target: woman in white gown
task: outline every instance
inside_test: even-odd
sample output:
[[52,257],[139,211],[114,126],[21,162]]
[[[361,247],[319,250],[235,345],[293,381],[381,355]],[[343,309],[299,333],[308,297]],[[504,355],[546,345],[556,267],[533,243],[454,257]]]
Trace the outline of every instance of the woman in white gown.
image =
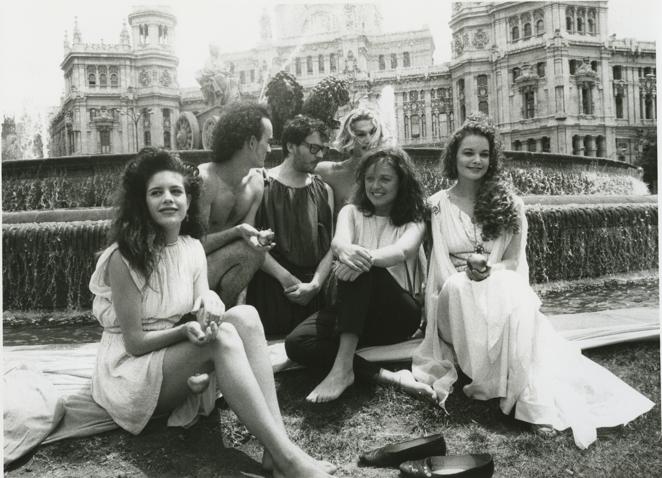
[[425,338],[413,355],[412,371],[416,380],[431,385],[442,408],[457,378],[455,363],[472,381],[463,388],[467,396],[482,400],[500,398],[500,409],[507,415],[515,408],[515,418],[532,424],[537,431],[546,435],[571,427],[577,447],[586,448],[596,439],[596,427],[611,427],[626,423],[649,410],[654,404],[604,368],[584,357],[578,347],[559,336],[539,309],[540,300],[528,284],[528,268],[525,255],[527,224],[522,201],[511,193],[501,176],[501,154],[495,130],[486,117],[474,114],[453,135],[447,147],[443,164],[443,175],[458,182],[448,190],[441,190],[429,198],[433,244],[425,302],[427,322]]

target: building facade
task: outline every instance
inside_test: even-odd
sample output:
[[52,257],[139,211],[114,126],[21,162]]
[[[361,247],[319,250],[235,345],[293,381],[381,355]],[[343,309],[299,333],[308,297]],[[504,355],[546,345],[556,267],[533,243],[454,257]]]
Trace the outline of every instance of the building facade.
[[173,147],[174,123],[179,114],[181,92],[177,83],[177,71],[178,59],[174,53],[176,18],[166,7],[140,7],[134,9],[128,17],[129,26],[123,25],[120,35],[120,42],[116,44],[96,43],[84,43],[77,22],[75,23],[71,43],[65,33],[64,48],[65,55],[61,67],[64,73],[65,90],[61,106],[50,122],[51,154],[55,156],[132,152],[149,145]]
[[[268,79],[280,69],[293,73],[306,91],[329,75],[349,80],[351,91],[350,107],[364,102],[388,112],[390,127],[401,146],[444,146],[453,130],[460,125],[468,113],[479,110],[491,116],[499,126],[506,149],[605,157],[631,162],[637,158],[641,138],[656,127],[656,43],[616,38],[607,32],[608,1],[540,2],[495,2],[454,2],[449,23],[452,32],[451,61],[433,64],[434,42],[429,29],[390,33],[383,31],[380,11],[377,4],[282,4],[265,11],[260,19],[260,41],[250,50],[225,53],[215,58],[238,86],[242,97],[262,98]],[[209,110],[198,88],[179,89],[176,80],[177,59],[173,53],[175,18],[164,9],[137,9],[128,17],[132,36],[123,28],[120,45],[83,45],[76,26],[71,45],[65,38],[65,58],[62,64],[67,90],[61,109],[50,128],[60,154],[75,154],[134,151],[147,143],[169,147],[206,147],[205,133],[213,124],[218,112]],[[392,104],[384,108],[385,98]]]

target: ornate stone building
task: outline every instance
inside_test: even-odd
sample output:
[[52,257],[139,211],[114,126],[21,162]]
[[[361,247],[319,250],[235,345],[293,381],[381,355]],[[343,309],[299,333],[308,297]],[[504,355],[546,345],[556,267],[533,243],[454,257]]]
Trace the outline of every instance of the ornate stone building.
[[598,156],[634,162],[642,136],[656,127],[656,43],[616,38],[606,32],[608,1],[538,2],[454,2],[449,24],[452,32],[451,62],[433,64],[434,41],[429,29],[390,33],[384,32],[378,4],[282,4],[265,11],[260,19],[260,41],[250,50],[220,54],[214,46],[198,78],[200,88],[178,89],[176,77],[177,59],[173,53],[176,18],[166,9],[154,7],[135,8],[129,16],[130,33],[123,27],[118,45],[84,44],[76,24],[71,44],[65,36],[64,70],[66,91],[61,108],[51,123],[51,137],[56,155],[133,151],[147,144],[184,149],[209,147],[209,134],[225,101],[237,96],[261,98],[270,76],[281,70],[290,71],[307,90],[329,74],[350,80],[352,105],[363,103],[384,105],[384,98],[393,98],[390,109],[392,129],[399,143],[406,146],[444,146],[452,132],[471,111],[484,111],[498,123],[506,149]]
[[179,114],[181,94],[177,82],[177,70],[178,60],[174,53],[176,17],[165,7],[137,7],[128,15],[129,28],[123,25],[120,35],[120,42],[116,44],[96,43],[84,43],[76,20],[71,42],[65,32],[64,47],[65,56],[61,65],[65,80],[65,91],[61,106],[50,122],[51,152],[53,156],[127,152],[136,151],[146,145],[173,147],[174,123]]
[[607,32],[607,2],[514,2],[454,2],[449,24],[452,32],[452,60],[446,63],[433,65],[434,42],[428,29],[395,33],[383,33],[378,8],[373,4],[339,4],[278,5],[271,16],[265,14],[261,20],[262,39],[254,49],[222,55],[238,77],[242,93],[259,96],[270,73],[282,69],[292,72],[306,89],[328,74],[347,78],[351,81],[354,100],[362,97],[374,103],[386,86],[391,86],[395,94],[396,133],[399,143],[408,146],[443,146],[452,130],[460,124],[469,112],[482,111],[494,118],[502,131],[506,149],[598,156],[632,162],[636,156],[639,140],[646,130],[656,128],[656,43],[616,38]]

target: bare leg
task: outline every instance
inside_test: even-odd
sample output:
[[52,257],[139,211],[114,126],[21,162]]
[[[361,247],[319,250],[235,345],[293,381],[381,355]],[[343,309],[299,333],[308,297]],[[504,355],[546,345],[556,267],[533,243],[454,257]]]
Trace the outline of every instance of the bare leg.
[[255,273],[261,266],[264,260],[264,253],[251,248],[244,240],[240,239],[229,244],[222,248],[210,253],[207,257],[209,286],[217,292],[228,309],[236,304],[240,293],[245,289]]
[[332,368],[325,378],[306,398],[308,402],[318,403],[328,402],[336,399],[350,386],[354,383],[354,378],[353,361],[359,338],[356,334],[346,333],[341,333],[339,341],[339,347]]
[[[269,359],[269,353],[263,327],[256,309],[251,306],[240,305],[232,308],[225,313],[222,320],[234,325],[243,343],[248,361],[262,392],[266,402],[278,426],[285,429],[278,402],[272,365]],[[262,464],[264,469],[273,470],[273,460],[269,452],[265,448]],[[320,466],[329,473],[335,472],[336,467],[330,463],[321,461]]]
[[228,323],[221,323],[216,341],[203,346],[197,346],[189,342],[182,342],[167,348],[163,365],[164,375],[156,411],[171,410],[182,402],[188,392],[187,388],[182,386],[188,377],[201,370],[209,370],[212,364],[220,387],[229,405],[246,426],[270,452],[274,463],[274,476],[302,477],[326,477],[330,476],[321,470],[317,462],[292,443],[283,428],[279,426],[271,412],[249,363],[241,339],[234,326]]

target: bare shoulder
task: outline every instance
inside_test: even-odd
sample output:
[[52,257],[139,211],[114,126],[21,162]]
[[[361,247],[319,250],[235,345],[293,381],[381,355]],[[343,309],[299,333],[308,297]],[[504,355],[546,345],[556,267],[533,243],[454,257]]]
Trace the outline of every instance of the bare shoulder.
[[246,188],[250,196],[259,196],[261,198],[264,188],[264,176],[265,172],[264,169],[259,168],[255,168],[250,170],[246,178]]

